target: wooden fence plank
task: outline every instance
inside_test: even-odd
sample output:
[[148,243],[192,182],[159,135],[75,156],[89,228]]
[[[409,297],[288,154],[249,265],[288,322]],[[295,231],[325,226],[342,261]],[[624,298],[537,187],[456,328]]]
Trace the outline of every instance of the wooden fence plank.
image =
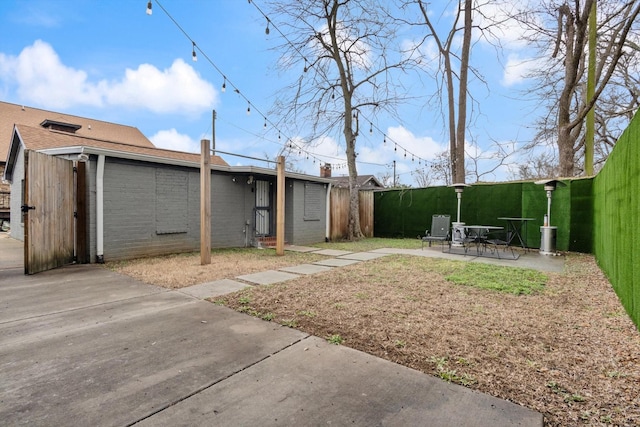
[[[330,236],[331,241],[341,240],[347,238],[348,234],[348,228],[349,206],[350,198],[349,189],[345,188],[332,188],[330,199]],[[373,191],[360,191],[359,194],[361,230],[366,237],[373,237],[373,226],[374,222],[373,213]]]

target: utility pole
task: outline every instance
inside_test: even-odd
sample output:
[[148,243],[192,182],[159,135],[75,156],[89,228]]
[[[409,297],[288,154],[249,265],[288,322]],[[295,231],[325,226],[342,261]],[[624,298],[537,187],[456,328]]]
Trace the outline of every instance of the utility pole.
[[396,160],[393,160],[393,186],[395,189],[396,185]]
[[215,110],[212,110],[212,155],[215,155],[216,144],[215,135],[215,123],[217,115]]

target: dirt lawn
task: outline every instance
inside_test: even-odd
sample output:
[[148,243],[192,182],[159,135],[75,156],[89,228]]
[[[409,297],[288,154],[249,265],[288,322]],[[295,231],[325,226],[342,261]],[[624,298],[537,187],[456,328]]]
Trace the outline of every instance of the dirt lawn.
[[[406,256],[390,256],[270,286],[258,286],[219,298],[214,302],[342,344],[415,369],[519,404],[543,413],[546,426],[599,425],[640,426],[640,334],[625,312],[611,287],[590,255],[568,254],[564,274],[546,273],[547,281],[542,290],[528,295],[517,295],[455,284],[445,279],[443,260]],[[111,264],[107,267],[147,282],[173,288],[260,271],[315,261],[324,257],[311,254],[288,253],[283,257],[276,257],[273,250],[214,251],[211,266],[199,266],[199,254],[181,255]]]

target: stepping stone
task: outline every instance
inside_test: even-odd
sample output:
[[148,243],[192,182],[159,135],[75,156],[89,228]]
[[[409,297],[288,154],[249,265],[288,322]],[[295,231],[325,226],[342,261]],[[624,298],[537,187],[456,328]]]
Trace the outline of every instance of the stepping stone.
[[390,254],[383,253],[361,252],[359,253],[354,253],[346,255],[340,256],[337,258],[342,259],[346,259],[362,261],[366,261],[375,259],[389,255]]
[[299,252],[303,253],[317,251],[318,249],[319,248],[302,246],[292,245],[285,245],[284,249],[290,251],[295,252]]
[[250,286],[247,284],[228,279],[223,279],[221,280],[213,281],[177,289],[180,292],[198,298],[203,299],[222,295],[238,291]]
[[350,265],[355,264],[360,262],[362,261],[354,260],[342,259],[334,258],[330,258],[332,259],[328,259],[315,262],[313,264],[324,266],[335,267],[341,267]]
[[289,272],[291,273],[308,275],[328,271],[333,269],[327,266],[308,264],[302,264],[300,265],[282,268],[278,269],[281,271]]
[[300,277],[299,275],[280,271],[271,270],[245,275],[235,277],[244,281],[261,285],[266,285],[285,281],[293,279]]
[[313,253],[322,255],[331,256],[338,257],[336,256],[341,256],[353,253],[349,251],[336,250],[332,249],[325,249],[323,250],[318,250],[313,252]]

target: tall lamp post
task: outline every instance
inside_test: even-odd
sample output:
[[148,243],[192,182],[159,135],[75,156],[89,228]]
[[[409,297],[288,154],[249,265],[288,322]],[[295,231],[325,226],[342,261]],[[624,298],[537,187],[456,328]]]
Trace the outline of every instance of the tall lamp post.
[[457,246],[462,246],[465,236],[464,227],[465,223],[460,221],[461,201],[462,195],[464,188],[470,185],[463,183],[457,183],[452,185],[451,185],[455,190],[456,195],[457,199],[457,217],[456,222],[453,222],[452,227],[453,231],[452,236],[452,245]]

